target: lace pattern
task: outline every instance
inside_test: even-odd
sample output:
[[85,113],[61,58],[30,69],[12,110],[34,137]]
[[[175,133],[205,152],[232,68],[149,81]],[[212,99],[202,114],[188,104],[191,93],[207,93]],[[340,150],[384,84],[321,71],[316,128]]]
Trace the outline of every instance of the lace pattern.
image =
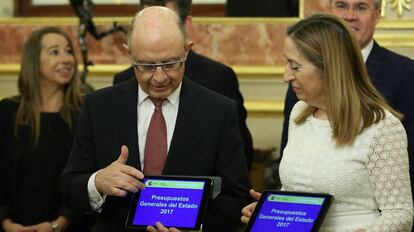
[[408,167],[407,140],[405,131],[400,121],[387,111],[385,119],[367,129],[360,135],[351,147],[337,148],[332,137],[332,132],[328,121],[309,117],[304,124],[297,125],[292,121],[301,110],[307,105],[303,102],[299,102],[292,111],[289,133],[289,137],[280,166],[280,176],[284,190],[292,191],[323,192],[333,194],[335,199],[327,217],[327,222],[331,216],[344,213],[351,214],[366,210],[376,213],[381,212],[379,217],[370,222],[364,221],[356,222],[357,228],[353,225],[331,225],[320,231],[353,231],[359,228],[364,228],[368,231],[410,231],[413,219],[413,208]]

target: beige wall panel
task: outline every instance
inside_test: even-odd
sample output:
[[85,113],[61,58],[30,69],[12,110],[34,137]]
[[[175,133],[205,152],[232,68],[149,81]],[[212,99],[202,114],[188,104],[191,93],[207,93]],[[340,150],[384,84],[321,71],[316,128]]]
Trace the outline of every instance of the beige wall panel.
[[280,101],[284,101],[287,85],[280,79],[275,79],[277,78],[272,79],[260,80],[255,79],[239,79],[240,88],[242,93],[245,100],[252,100],[257,101],[255,100]]
[[249,116],[247,122],[249,128],[252,134],[254,142],[254,147],[260,149],[277,149],[277,155],[279,150],[280,144],[281,134],[283,123],[283,115],[276,115],[273,117],[263,117]]
[[[279,147],[283,116],[279,113],[266,113],[262,114],[258,113],[250,113],[248,117],[247,123],[253,137],[255,148],[264,149],[276,148]],[[259,79],[248,76],[240,79],[240,88],[245,100],[250,101],[256,100],[261,101],[278,100],[282,101],[284,97],[286,86],[280,79]],[[0,74],[0,97],[9,97],[17,94],[17,74]],[[113,75],[98,75],[94,74],[87,81],[96,89],[98,89],[112,85],[112,81]]]

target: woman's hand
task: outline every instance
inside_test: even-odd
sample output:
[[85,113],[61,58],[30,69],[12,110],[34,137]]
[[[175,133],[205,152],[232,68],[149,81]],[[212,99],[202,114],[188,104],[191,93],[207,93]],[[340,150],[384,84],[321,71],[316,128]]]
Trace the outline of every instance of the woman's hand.
[[45,222],[40,223],[33,225],[26,227],[31,230],[29,231],[44,232],[53,232],[52,226],[51,226],[50,222],[47,221]]
[[244,223],[248,223],[256,206],[257,205],[257,200],[260,198],[261,194],[261,193],[254,191],[256,190],[251,189],[249,192],[252,197],[256,200],[256,202],[250,204],[246,206],[242,209],[242,214],[241,221]]
[[161,224],[163,223],[157,222],[156,224],[156,228],[152,227],[154,226],[149,226],[147,227],[147,231],[152,232],[179,232],[181,231],[177,229],[172,227],[173,228],[166,228],[166,227]]
[[[44,232],[53,232],[53,230],[51,222],[45,221],[47,222],[44,222],[33,225],[27,227],[28,229],[32,229],[29,231]],[[55,221],[57,223],[58,227],[58,231],[65,231],[69,224],[69,220],[67,219],[63,216],[59,216]]]
[[23,226],[23,225],[16,223],[14,223],[11,219],[7,218],[2,221],[2,226],[4,231],[7,232],[37,232],[34,230]]

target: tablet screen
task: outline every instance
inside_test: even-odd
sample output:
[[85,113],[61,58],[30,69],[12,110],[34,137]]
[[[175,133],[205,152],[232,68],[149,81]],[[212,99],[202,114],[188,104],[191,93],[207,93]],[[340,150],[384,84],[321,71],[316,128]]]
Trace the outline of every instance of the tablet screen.
[[250,221],[245,231],[255,232],[266,231],[272,232],[285,231],[297,231],[306,232],[317,231],[327,211],[332,200],[332,196],[325,194],[295,193],[296,192],[270,191],[263,192],[261,197]]
[[160,222],[168,227],[174,227],[182,229],[200,229],[202,223],[202,219],[211,188],[211,179],[180,177],[166,177],[160,176],[158,177],[146,177],[143,181],[146,187],[135,195],[130,210],[127,221],[127,227],[138,228],[146,227],[149,225],[155,225],[156,222]]

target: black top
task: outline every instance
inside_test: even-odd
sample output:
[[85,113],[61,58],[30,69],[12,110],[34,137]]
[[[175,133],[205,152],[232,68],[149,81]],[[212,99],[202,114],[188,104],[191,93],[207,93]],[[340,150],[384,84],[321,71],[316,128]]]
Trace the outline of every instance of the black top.
[[11,218],[14,222],[25,225],[31,225],[46,221],[51,221],[57,218],[59,215],[63,215],[69,219],[73,219],[71,213],[63,206],[59,181],[62,172],[67,160],[72,144],[73,134],[69,127],[58,112],[54,113],[41,113],[41,127],[39,141],[35,147],[32,143],[32,130],[27,126],[19,126],[17,138],[14,133],[14,127],[16,114],[19,104],[17,99],[5,99],[0,102],[0,193],[0,222],[6,218]]

